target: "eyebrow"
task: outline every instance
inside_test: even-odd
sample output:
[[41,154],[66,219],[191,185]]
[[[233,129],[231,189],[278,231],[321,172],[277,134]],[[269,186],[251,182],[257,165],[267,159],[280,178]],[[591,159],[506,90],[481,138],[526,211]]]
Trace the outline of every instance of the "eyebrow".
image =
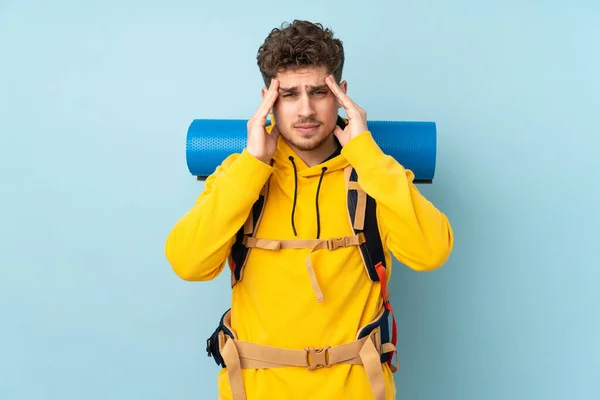
[[[328,89],[328,85],[326,84],[322,85],[315,86],[307,85],[306,87],[310,89],[310,91]],[[284,92],[294,92],[298,90],[298,86],[292,86],[294,87],[285,88],[281,87],[280,86],[279,91]]]

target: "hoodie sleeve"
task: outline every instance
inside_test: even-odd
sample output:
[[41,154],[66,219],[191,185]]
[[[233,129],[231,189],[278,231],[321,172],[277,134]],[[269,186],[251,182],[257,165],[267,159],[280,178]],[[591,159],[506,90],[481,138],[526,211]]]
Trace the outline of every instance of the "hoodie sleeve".
[[369,195],[377,201],[377,217],[384,244],[401,263],[417,271],[433,270],[443,265],[447,260],[453,248],[453,232],[447,217],[420,193],[414,184],[414,173],[401,165],[392,157],[383,153],[374,140],[370,132],[366,131],[349,141],[342,150],[342,154],[356,170],[360,186]]
[[165,254],[175,273],[184,280],[195,281],[204,281],[214,279],[222,270],[235,240],[235,236],[246,220],[252,207],[272,172],[272,167],[257,159],[245,150],[240,154],[231,155],[206,179],[204,190],[197,199],[194,205],[174,226],[167,236],[165,247]]

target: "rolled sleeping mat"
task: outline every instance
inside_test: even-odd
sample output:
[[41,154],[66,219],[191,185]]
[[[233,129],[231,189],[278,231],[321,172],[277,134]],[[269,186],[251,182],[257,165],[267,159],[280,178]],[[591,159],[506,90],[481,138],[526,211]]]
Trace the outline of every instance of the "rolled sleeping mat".
[[[435,174],[436,154],[436,126],[434,122],[373,120],[366,123],[374,139],[385,154],[391,156],[406,168],[412,170],[415,175],[415,183],[432,183]],[[234,153],[241,153],[246,146],[247,134],[247,120],[239,119],[194,119],[188,128],[186,144],[186,159],[189,172],[200,180],[206,179],[222,162],[225,158]]]

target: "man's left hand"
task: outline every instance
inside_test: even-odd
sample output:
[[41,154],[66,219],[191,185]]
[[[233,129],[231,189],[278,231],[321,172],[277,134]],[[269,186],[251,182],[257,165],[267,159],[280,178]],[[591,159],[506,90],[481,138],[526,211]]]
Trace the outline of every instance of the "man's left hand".
[[343,91],[339,86],[332,75],[330,75],[325,80],[332,92],[337,98],[341,106],[345,109],[348,119],[348,124],[343,130],[338,126],[335,127],[334,133],[342,146],[345,146],[351,139],[368,130],[367,123],[367,115],[366,111],[353,102]]

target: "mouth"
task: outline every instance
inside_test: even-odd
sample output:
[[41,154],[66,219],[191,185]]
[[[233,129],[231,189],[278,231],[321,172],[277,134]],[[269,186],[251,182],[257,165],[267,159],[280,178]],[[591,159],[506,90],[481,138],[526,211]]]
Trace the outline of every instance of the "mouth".
[[295,128],[298,131],[303,134],[309,134],[315,132],[319,127],[319,125],[317,124],[308,124],[304,125],[296,125]]

